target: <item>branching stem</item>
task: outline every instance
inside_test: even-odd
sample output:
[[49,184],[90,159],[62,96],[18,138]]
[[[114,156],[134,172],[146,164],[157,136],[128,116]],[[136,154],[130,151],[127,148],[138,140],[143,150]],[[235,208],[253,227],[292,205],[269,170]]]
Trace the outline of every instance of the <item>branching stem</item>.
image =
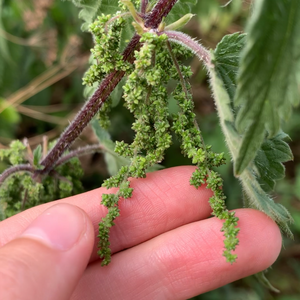
[[[123,71],[117,71],[115,70],[108,75],[107,75],[93,95],[88,101],[77,115],[73,121],[61,136],[56,145],[52,149],[41,163],[45,168],[38,174],[43,175],[48,174],[53,168],[56,164],[57,161],[66,150],[68,149],[99,110],[110,94],[126,73]],[[123,56],[124,60],[132,63],[134,60],[133,53],[140,40],[140,35],[134,35],[134,36],[124,51]]]
[[7,178],[15,173],[20,172],[25,172],[34,173],[35,169],[29,164],[22,164],[14,166],[13,166],[5,170],[0,176],[0,186]]
[[[110,94],[126,73],[123,71],[117,71],[115,70],[108,75],[107,75],[93,95],[78,114],[73,121],[62,134],[57,143],[44,159],[42,160],[41,164],[45,168],[39,171],[37,175],[46,175],[52,170],[58,160],[67,149],[68,149],[99,110]],[[178,0],[159,0],[158,2],[146,18],[145,26],[149,28],[157,28],[161,22],[162,18],[166,16],[177,1]],[[124,60],[132,63],[134,59],[133,53],[139,43],[140,37],[139,35],[135,34],[124,51],[123,56]],[[170,32],[170,33],[172,37],[172,32]]]
[[207,67],[211,67],[213,65],[212,64],[209,52],[207,49],[187,35],[181,32],[173,31],[164,31],[163,33],[167,35],[170,41],[177,43],[189,49],[196,55],[197,55],[200,60],[204,62]]
[[71,159],[75,157],[79,157],[90,154],[101,152],[105,151],[106,149],[105,147],[99,144],[95,144],[97,145],[87,145],[89,146],[79,148],[63,156],[56,162],[55,167],[56,167],[63,164],[67,162]]

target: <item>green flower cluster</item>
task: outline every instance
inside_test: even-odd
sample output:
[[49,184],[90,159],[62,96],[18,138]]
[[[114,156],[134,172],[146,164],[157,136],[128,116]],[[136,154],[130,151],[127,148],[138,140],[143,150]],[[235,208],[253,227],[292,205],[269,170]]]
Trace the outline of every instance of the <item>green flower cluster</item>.
[[[55,168],[51,175],[41,179],[40,182],[33,179],[31,173],[22,171],[16,172],[7,178],[0,186],[0,220],[5,219],[21,211],[35,206],[44,203],[58,199],[63,198],[83,192],[83,188],[81,183],[81,179],[83,175],[83,171],[78,158],[72,158],[67,162]],[[28,153],[25,145],[19,141],[15,141],[11,143],[10,148],[0,150],[0,160],[7,161],[13,166],[17,166],[29,162],[34,168],[34,157],[31,158],[32,154]]]
[[126,83],[123,88],[124,94],[125,105],[135,117],[135,121],[131,127],[135,132],[135,139],[130,145],[122,141],[116,143],[115,152],[122,156],[130,158],[131,162],[129,166],[123,166],[120,170],[118,174],[106,180],[102,185],[107,188],[119,187],[117,194],[104,194],[102,200],[102,204],[108,208],[108,214],[104,217],[99,225],[99,236],[100,240],[98,253],[103,260],[101,264],[105,265],[109,263],[111,258],[111,253],[109,247],[109,230],[113,223],[115,217],[119,215],[118,202],[119,198],[130,198],[133,191],[128,180],[129,177],[142,178],[146,176],[146,169],[163,160],[165,151],[171,144],[171,139],[168,106],[168,94],[166,88],[166,84],[171,76],[171,69],[170,68],[171,60],[165,48],[166,35],[158,36],[152,33],[145,33],[141,39],[142,46],[139,51],[135,51],[135,56],[134,71],[129,75]]
[[226,197],[222,190],[223,181],[219,174],[211,169],[217,167],[225,163],[223,153],[218,154],[213,152],[210,146],[205,146],[201,133],[197,125],[193,108],[192,96],[189,92],[190,88],[189,84],[185,81],[184,86],[182,83],[178,85],[173,93],[174,97],[177,101],[181,111],[174,117],[173,129],[177,135],[181,138],[182,144],[182,150],[183,154],[192,159],[193,164],[197,164],[197,169],[194,171],[189,183],[197,188],[203,184],[207,184],[207,188],[211,189],[214,194],[209,201],[211,207],[213,211],[212,214],[218,218],[225,221],[221,230],[224,234],[225,238],[224,243],[225,249],[223,254],[226,258],[227,262],[234,263],[237,256],[231,253],[233,252],[238,244],[237,234],[238,234],[240,228],[236,228],[238,219],[233,212],[229,212],[226,208],[225,201]]
[[225,202],[226,197],[223,192],[221,188],[223,184],[223,181],[219,174],[211,170],[208,174],[206,182],[207,184],[207,188],[210,188],[215,194],[210,198],[209,203],[212,208],[213,212],[212,214],[218,218],[224,221],[221,231],[223,231],[225,238],[224,243],[225,249],[223,254],[227,261],[228,262],[232,263],[236,261],[237,255],[232,253],[236,248],[239,242],[237,235],[240,229],[236,228],[238,219],[235,215],[235,212],[229,212],[226,207]]
[[[129,166],[123,166],[118,173],[105,181],[102,185],[109,189],[115,187],[120,189],[114,194],[103,194],[102,203],[109,211],[99,224],[99,255],[102,259],[102,265],[108,265],[111,259],[109,236],[110,229],[114,224],[114,220],[120,213],[118,205],[120,198],[126,199],[131,197],[133,191],[128,180],[129,177],[141,178],[145,177],[147,168],[163,160],[166,149],[170,147],[172,140],[170,131],[171,129],[178,135],[182,142],[182,153],[190,158],[197,167],[189,182],[197,188],[205,183],[215,194],[210,200],[210,204],[216,217],[225,220],[222,230],[225,236],[225,248],[224,255],[230,263],[235,261],[236,256],[231,253],[238,243],[237,236],[239,229],[235,228],[238,220],[233,213],[228,212],[225,205],[225,197],[221,189],[222,180],[218,174],[211,169],[226,163],[222,154],[217,154],[212,151],[210,146],[205,146],[195,118],[194,109],[190,87],[186,79],[191,76],[191,68],[183,65],[179,66],[177,62],[178,57],[186,57],[190,55],[190,51],[179,45],[168,47],[166,35],[147,32],[142,35],[140,41],[142,45],[135,55],[134,69],[128,76],[124,88],[124,95],[125,105],[134,116],[135,120],[131,128],[135,131],[135,137],[132,143],[116,142],[115,152],[121,156],[129,158],[131,162]],[[169,97],[166,87],[171,78],[179,83],[173,92],[173,97],[177,101],[180,111],[177,115],[173,116],[173,124],[168,123],[171,117],[168,110],[168,101]],[[105,114],[106,108],[101,113]]]
[[125,25],[125,21],[121,16],[115,15],[112,22],[111,15],[100,15],[95,22],[90,25],[89,30],[93,34],[94,38],[95,45],[93,49],[91,49],[92,57],[92,63],[90,67],[83,78],[83,84],[90,86],[92,86],[94,82],[100,82],[106,74],[110,73],[114,70],[122,71],[126,71],[130,67],[129,63],[124,61],[122,56],[119,51],[120,45],[120,38],[121,32]]
[[8,159],[9,163],[12,165],[16,165],[20,164],[25,163],[26,160],[25,159],[26,147],[21,141],[17,140],[12,142],[11,141],[10,147],[7,149],[0,149],[0,160]]

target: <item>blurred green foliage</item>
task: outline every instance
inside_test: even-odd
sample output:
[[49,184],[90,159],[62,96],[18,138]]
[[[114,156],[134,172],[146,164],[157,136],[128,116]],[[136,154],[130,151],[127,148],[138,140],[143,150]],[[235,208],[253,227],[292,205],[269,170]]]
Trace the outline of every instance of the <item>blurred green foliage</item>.
[[[6,148],[12,139],[27,137],[33,148],[42,141],[41,135],[45,134],[51,139],[57,138],[85,98],[83,96],[82,76],[88,65],[89,50],[92,46],[91,34],[80,31],[82,20],[78,19],[79,10],[69,1],[49,0],[48,5],[44,6],[45,1],[33,0],[16,1],[8,0],[0,0],[0,148]],[[272,268],[266,275],[272,284],[282,292],[277,294],[266,289],[253,277],[246,278],[194,298],[204,300],[241,300],[292,300],[300,298],[300,161],[300,109],[294,111],[290,121],[283,127],[292,139],[290,143],[294,156],[294,162],[286,163],[287,177],[277,183],[274,199],[288,208],[295,221],[291,226],[296,240],[284,239],[284,247],[281,255]],[[251,1],[233,0],[199,0],[192,12],[196,15],[185,29],[191,35],[201,39],[207,47],[214,48],[225,34],[242,31],[251,6]],[[191,61],[194,74],[191,79],[193,87],[195,104],[198,121],[206,143],[211,144],[215,151],[228,153],[214,108],[205,72],[196,60]],[[110,115],[112,124],[109,132],[113,140],[131,141],[134,135],[131,129],[132,117],[119,100],[121,88],[114,97],[115,106]],[[86,190],[99,186],[108,174],[103,157],[99,153],[82,161],[85,175],[82,181]],[[227,196],[227,204],[229,208],[242,207],[241,188],[232,173],[229,154],[226,154],[227,164],[218,169],[224,179],[224,191]],[[163,163],[167,167],[191,162],[182,156],[178,143],[175,139]],[[97,140],[92,132],[87,129],[78,144],[93,143]],[[0,173],[8,166],[0,161]],[[170,100],[170,110],[177,110]]]

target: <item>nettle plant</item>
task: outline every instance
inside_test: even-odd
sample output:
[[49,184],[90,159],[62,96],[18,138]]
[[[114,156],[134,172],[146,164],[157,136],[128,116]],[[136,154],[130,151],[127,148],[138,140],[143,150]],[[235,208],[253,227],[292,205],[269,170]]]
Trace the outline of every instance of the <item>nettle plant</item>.
[[[10,149],[0,151],[1,158],[8,158],[13,165],[0,176],[0,190],[3,218],[43,201],[47,201],[79,192],[81,188],[80,181],[81,172],[76,157],[89,153],[104,152],[108,162],[113,157],[117,172],[102,184],[105,188],[119,187],[117,192],[103,195],[101,204],[107,207],[108,212],[99,225],[99,254],[103,265],[107,265],[111,259],[109,232],[120,212],[118,205],[120,199],[129,199],[134,191],[130,186],[130,177],[144,178],[149,170],[155,169],[164,158],[164,153],[172,144],[172,131],[181,142],[182,153],[196,166],[189,183],[197,188],[204,184],[215,193],[209,200],[213,215],[224,221],[222,229],[224,233],[224,255],[229,263],[236,261],[236,255],[232,253],[238,244],[237,216],[225,208],[225,196],[222,190],[223,180],[214,168],[226,163],[223,153],[215,153],[211,147],[205,144],[196,121],[190,85],[188,80],[192,73],[190,68],[181,62],[194,54],[202,61],[207,71],[219,119],[234,166],[234,173],[242,185],[245,206],[261,210],[276,222],[287,235],[292,236],[288,225],[292,220],[290,214],[282,205],[275,203],[269,194],[274,189],[275,181],[284,177],[285,168],[282,163],[294,158],[284,139],[288,137],[281,129],[281,122],[287,120],[291,112],[291,107],[299,104],[300,18],[300,0],[256,0],[245,34],[237,33],[225,36],[214,50],[207,50],[197,41],[177,30],[188,22],[192,16],[191,11],[197,0],[161,0],[155,1],[105,0],[73,0],[74,4],[82,8],[80,16],[85,22],[82,27],[93,34],[95,46],[91,51],[91,64],[82,81],[87,87],[85,92],[92,95],[70,125],[47,153],[47,143],[32,151],[28,145],[17,141],[12,144]],[[109,125],[108,113],[112,106],[110,94],[120,89],[123,83],[123,103],[136,119],[132,125],[135,135],[131,145],[122,141],[113,144],[106,129]],[[101,145],[94,145],[68,152],[69,147],[91,121]],[[177,101],[179,110],[177,114],[171,116],[167,105],[171,97]],[[167,86],[170,81],[177,83],[170,94]]]

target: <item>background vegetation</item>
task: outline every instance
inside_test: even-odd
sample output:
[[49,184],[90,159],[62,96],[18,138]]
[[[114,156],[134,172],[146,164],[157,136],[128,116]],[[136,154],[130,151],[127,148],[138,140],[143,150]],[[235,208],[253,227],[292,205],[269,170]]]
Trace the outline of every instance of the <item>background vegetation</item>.
[[[42,141],[44,135],[50,140],[57,138],[85,101],[81,77],[88,66],[89,50],[93,45],[91,35],[80,30],[81,22],[78,18],[78,10],[70,1],[50,0],[26,0],[20,1],[0,0],[0,148],[6,148],[12,140],[27,137],[32,150]],[[275,200],[280,202],[288,208],[295,221],[291,227],[296,241],[285,239],[281,255],[267,275],[271,283],[280,290],[280,294],[273,293],[260,285],[254,277],[250,277],[197,297],[194,299],[241,299],[245,300],[268,299],[288,300],[299,299],[300,293],[300,177],[300,110],[295,110],[291,119],[284,129],[291,137],[291,147],[294,154],[294,162],[286,164],[287,177],[278,183],[276,189]],[[242,31],[251,9],[251,1],[233,0],[227,5],[227,1],[215,0],[199,0],[194,12],[195,16],[185,29],[191,35],[200,39],[207,48],[214,48],[225,34]],[[211,144],[219,152],[227,152],[208,86],[206,74],[198,60],[194,58],[191,62],[194,74],[191,79],[198,121],[207,144]],[[109,173],[104,159],[100,153],[80,159],[84,170],[83,185],[86,191],[99,186]],[[121,101],[111,112],[112,125],[110,132],[113,139],[131,141],[133,133],[130,127],[132,120],[131,116],[123,106]],[[224,186],[228,208],[243,207],[240,186],[232,174],[232,167],[229,163],[219,169],[225,181]],[[168,167],[191,163],[182,154],[176,141],[168,152],[163,165]],[[87,128],[73,147],[96,143],[97,139],[91,129]],[[0,174],[7,166],[4,162],[0,162]],[[171,100],[169,110],[176,109]],[[228,154],[226,161],[230,161]]]

